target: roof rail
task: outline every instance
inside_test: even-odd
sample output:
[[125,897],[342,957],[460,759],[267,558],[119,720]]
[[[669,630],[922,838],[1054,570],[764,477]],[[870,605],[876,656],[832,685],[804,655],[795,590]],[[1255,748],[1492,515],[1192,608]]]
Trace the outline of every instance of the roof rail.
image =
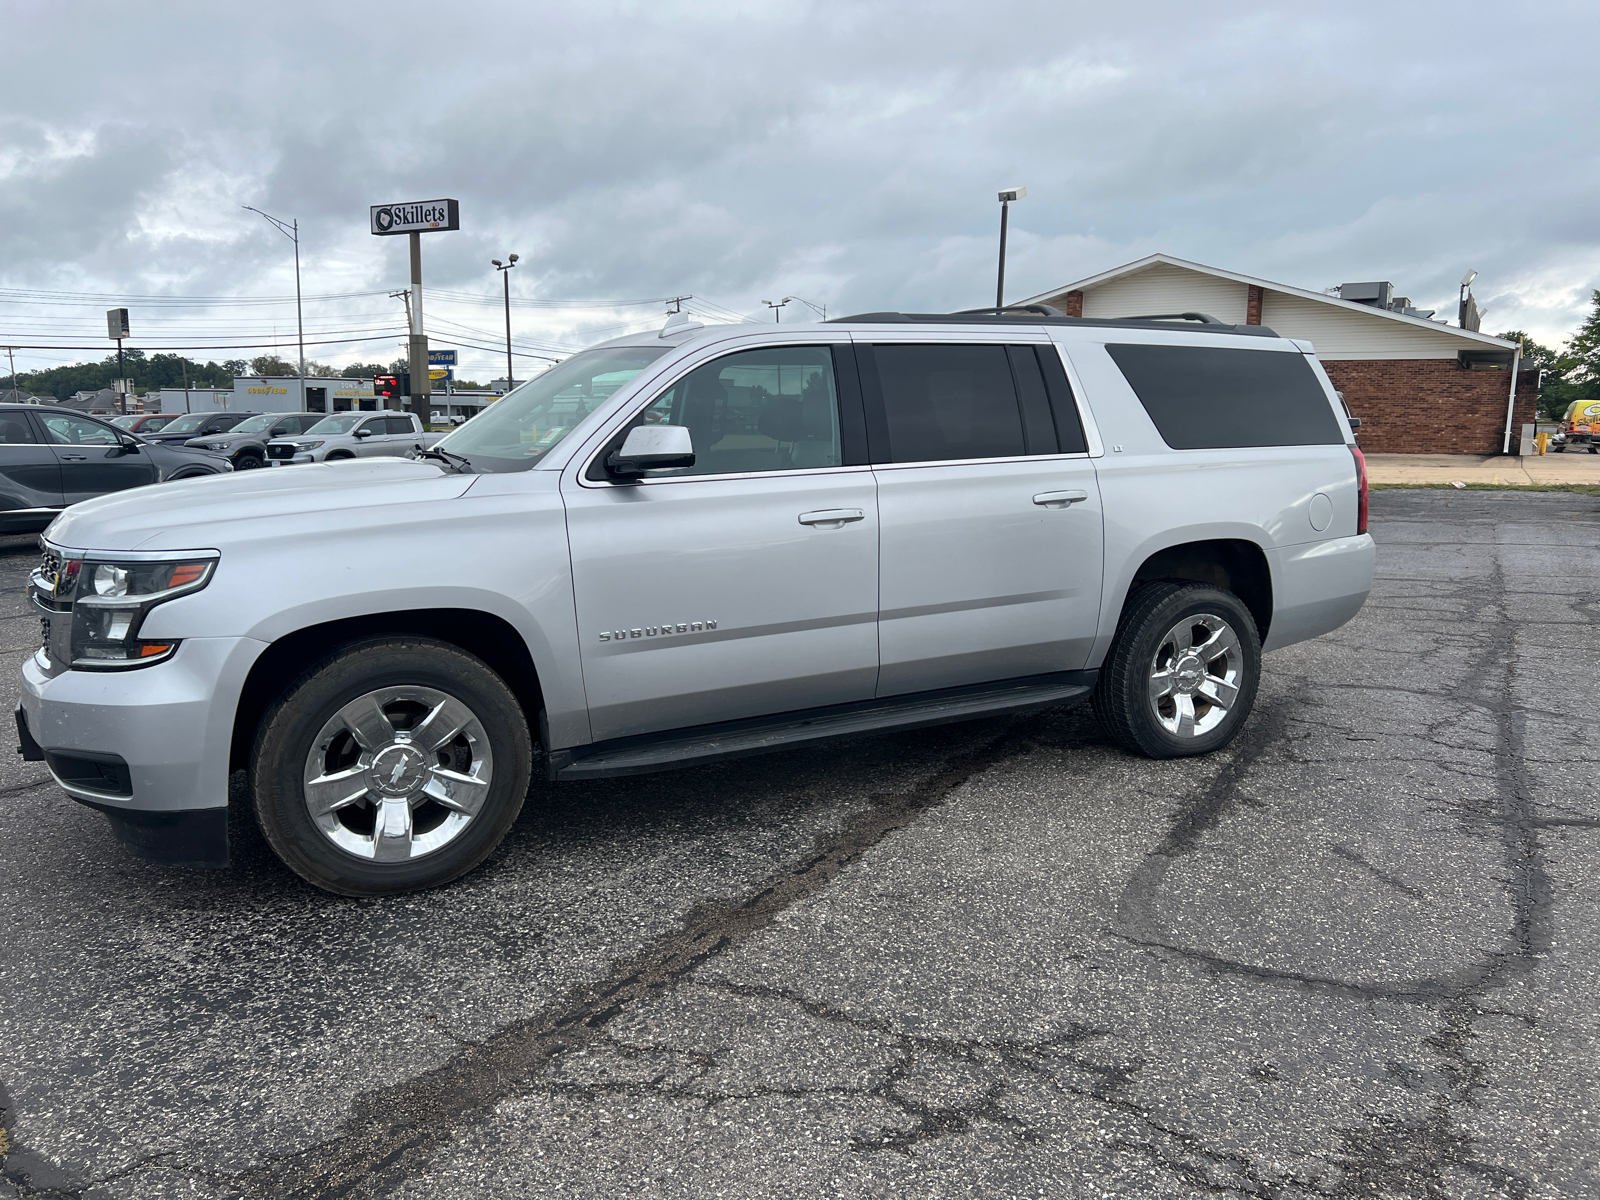
[[1200,326],[1194,332],[1273,338],[1280,336],[1266,325],[1231,325],[1208,314],[1195,312],[1110,318],[1087,318],[1067,316],[1050,310],[1046,305],[1027,305],[1001,309],[977,309],[956,313],[927,313],[873,312],[830,318],[828,323],[849,324],[886,324],[909,323],[948,324],[1026,324],[1149,330],[1162,328],[1165,322],[1188,321]]
[[1181,313],[1153,314],[1134,315],[1119,319],[1126,320],[1156,321],[1161,320],[1179,320],[1196,322],[1211,325],[1224,325],[1228,324],[1209,314],[1198,312],[1185,312]]
[[1019,304],[1001,307],[988,307],[960,310],[949,315],[1001,315],[1014,312],[1055,317],[1065,316],[1066,314],[1051,306],[1042,304]]

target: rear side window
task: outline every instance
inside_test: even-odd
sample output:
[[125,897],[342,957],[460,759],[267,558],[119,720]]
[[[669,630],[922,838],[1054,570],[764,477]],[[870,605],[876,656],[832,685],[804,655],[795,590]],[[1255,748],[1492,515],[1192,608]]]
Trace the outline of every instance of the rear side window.
[[889,445],[888,462],[916,462],[1011,457],[1026,454],[1023,426],[1006,345],[941,345],[877,345],[874,350]]
[[1176,345],[1107,344],[1106,349],[1138,397],[1167,445],[1175,449],[1194,449],[1343,444],[1344,438],[1324,391],[1304,356],[1298,353]]
[[414,429],[411,418],[407,417],[389,417],[387,421],[387,433],[404,435],[413,433]]

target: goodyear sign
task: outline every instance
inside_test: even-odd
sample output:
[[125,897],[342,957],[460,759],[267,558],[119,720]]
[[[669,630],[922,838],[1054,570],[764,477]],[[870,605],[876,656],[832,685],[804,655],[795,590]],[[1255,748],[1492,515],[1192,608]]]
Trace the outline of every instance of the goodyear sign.
[[412,233],[459,230],[459,202],[452,198],[426,201],[402,202],[370,206],[371,233],[375,235],[392,235]]
[[430,350],[428,352],[428,362],[430,366],[441,366],[454,367],[457,363],[457,351],[453,349],[449,350]]

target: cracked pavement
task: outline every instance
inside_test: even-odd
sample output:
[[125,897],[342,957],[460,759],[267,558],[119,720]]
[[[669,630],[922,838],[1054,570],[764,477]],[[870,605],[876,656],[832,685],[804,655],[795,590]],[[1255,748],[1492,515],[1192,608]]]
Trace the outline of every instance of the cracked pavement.
[[[1232,748],[1206,759],[1153,764],[1112,749],[1082,708],[966,724],[535,794],[504,849],[466,881],[420,896],[365,903],[312,892],[249,840],[231,872],[164,871],[124,856],[100,817],[65,798],[33,763],[0,766],[0,1126],[9,1132],[0,1197],[444,1197],[953,1196],[1600,1197],[1600,806],[1594,785],[1600,500],[1560,494],[1378,492],[1372,502],[1380,575],[1367,609],[1336,634],[1268,656],[1257,710]],[[31,539],[0,539],[0,653],[9,689],[34,633],[19,596]]]

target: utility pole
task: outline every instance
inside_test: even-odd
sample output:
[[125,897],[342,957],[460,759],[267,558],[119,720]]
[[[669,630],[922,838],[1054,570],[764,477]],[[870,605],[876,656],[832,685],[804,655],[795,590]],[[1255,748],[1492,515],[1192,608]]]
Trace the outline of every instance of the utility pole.
[[507,370],[506,377],[508,393],[515,385],[512,353],[510,308],[509,303],[509,271],[517,264],[519,256],[513,253],[508,256],[508,261],[503,264],[497,259],[491,260],[493,266],[502,276],[504,287]]
[[10,365],[11,389],[14,392],[20,394],[15,368],[14,355],[15,348],[9,346],[5,348],[7,353]]

